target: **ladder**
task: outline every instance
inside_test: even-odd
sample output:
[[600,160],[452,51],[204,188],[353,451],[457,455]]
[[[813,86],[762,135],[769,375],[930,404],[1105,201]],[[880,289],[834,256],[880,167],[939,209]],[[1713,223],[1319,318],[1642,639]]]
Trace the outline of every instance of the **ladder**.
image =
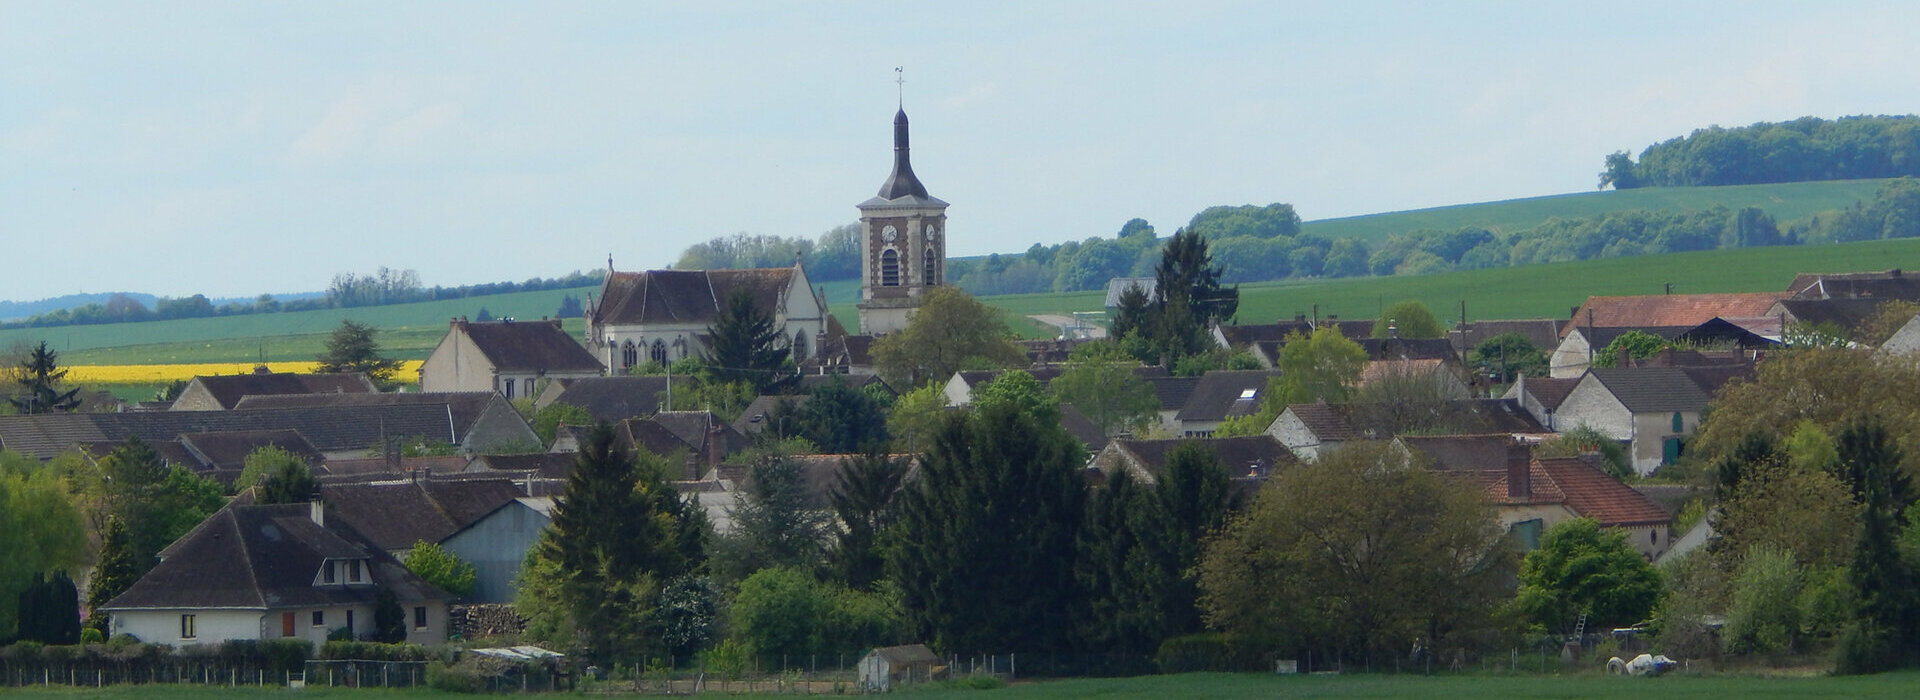
[[1584,632],[1587,624],[1589,612],[1583,611],[1577,621],[1575,630],[1572,636],[1573,640],[1580,641],[1584,639]]

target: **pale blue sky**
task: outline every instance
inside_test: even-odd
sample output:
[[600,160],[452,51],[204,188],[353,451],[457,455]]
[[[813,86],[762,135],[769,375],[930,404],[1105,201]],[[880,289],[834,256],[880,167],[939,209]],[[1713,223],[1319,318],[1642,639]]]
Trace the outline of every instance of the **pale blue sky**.
[[951,202],[952,255],[972,255],[1111,234],[1136,215],[1169,234],[1205,205],[1291,202],[1307,220],[1593,189],[1603,156],[1717,124],[1919,111],[1920,3],[1277,3],[905,3],[60,2],[0,0],[0,231],[11,248],[0,300],[113,290],[229,296],[322,289],[336,272],[412,267],[431,286],[530,278],[601,266],[610,252],[622,270],[666,266],[686,245],[733,232],[812,236],[851,220],[889,171],[894,66],[905,65],[916,169],[933,194]]

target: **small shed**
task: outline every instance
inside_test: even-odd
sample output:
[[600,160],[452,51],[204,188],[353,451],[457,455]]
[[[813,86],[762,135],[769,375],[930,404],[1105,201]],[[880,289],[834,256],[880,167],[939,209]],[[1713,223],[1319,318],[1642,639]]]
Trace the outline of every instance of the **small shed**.
[[873,649],[858,662],[859,686],[863,692],[882,692],[891,690],[893,686],[927,682],[932,680],[936,665],[941,659],[926,646],[918,644]]

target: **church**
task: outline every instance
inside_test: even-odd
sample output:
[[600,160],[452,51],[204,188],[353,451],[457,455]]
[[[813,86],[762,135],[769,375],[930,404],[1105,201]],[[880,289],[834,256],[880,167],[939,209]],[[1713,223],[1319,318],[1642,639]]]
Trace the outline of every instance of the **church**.
[[[707,328],[735,290],[746,290],[790,335],[796,361],[803,363],[821,353],[843,354],[848,343],[843,331],[829,316],[825,301],[809,280],[803,266],[736,270],[654,270],[623,273],[612,269],[610,259],[608,274],[596,301],[586,310],[586,346],[615,374],[648,361],[666,364],[707,351]],[[903,330],[927,289],[945,281],[946,202],[931,196],[912,170],[909,154],[907,118],[902,108],[894,115],[894,168],[875,196],[859,204],[862,238],[861,301],[857,304],[861,334],[872,336]]]

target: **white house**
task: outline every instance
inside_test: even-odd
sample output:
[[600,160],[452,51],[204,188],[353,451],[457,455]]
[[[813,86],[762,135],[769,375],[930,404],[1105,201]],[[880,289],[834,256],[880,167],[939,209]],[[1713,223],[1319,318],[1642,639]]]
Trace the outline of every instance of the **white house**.
[[602,362],[562,329],[561,320],[474,322],[457,317],[419,370],[421,390],[425,392],[499,392],[507,398],[534,397],[537,383],[544,379],[570,379],[602,376],[605,370]]

